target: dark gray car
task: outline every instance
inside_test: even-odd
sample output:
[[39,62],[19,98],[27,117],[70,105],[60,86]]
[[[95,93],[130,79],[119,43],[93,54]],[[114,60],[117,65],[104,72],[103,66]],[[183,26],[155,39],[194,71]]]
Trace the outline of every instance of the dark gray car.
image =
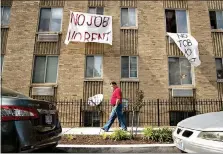
[[1,148],[2,152],[29,152],[38,149],[48,147],[52,147],[56,146],[61,138],[61,134],[62,130],[58,117],[58,113],[54,104],[50,102],[37,100],[27,97],[17,92],[10,90],[6,88],[2,88],[1,91]]

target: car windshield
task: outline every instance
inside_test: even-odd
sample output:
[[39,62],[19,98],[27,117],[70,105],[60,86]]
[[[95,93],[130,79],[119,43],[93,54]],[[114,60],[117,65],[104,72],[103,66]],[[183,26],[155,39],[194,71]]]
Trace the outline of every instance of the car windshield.
[[7,88],[2,88],[1,91],[1,96],[6,97],[13,97],[22,98],[31,99],[31,98],[17,92],[9,89]]

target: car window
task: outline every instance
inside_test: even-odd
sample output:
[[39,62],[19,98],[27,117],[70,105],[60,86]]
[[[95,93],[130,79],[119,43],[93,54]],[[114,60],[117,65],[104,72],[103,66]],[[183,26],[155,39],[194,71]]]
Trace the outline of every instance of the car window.
[[2,88],[1,91],[1,96],[6,97],[13,97],[22,98],[31,99],[31,98],[17,92],[9,89],[7,88]]

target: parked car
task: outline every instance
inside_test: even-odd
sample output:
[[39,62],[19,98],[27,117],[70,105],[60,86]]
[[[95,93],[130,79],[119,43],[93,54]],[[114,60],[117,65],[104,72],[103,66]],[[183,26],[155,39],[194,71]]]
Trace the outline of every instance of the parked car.
[[1,88],[1,102],[2,100],[1,107],[1,148],[2,152],[28,152],[43,148],[50,147],[55,147],[58,143],[61,138],[61,134],[62,130],[58,117],[58,113],[54,104],[50,102],[40,100],[36,100],[14,91],[6,88]]
[[219,112],[215,112],[204,114],[199,115],[188,118],[178,123],[177,127],[173,133],[173,139],[176,146],[179,149],[183,152],[192,153],[198,153],[214,152],[223,153],[223,111]]

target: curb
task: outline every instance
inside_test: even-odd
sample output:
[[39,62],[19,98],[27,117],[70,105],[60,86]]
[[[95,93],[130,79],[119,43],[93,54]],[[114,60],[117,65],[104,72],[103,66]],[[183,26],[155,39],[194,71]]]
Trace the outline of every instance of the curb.
[[179,153],[180,151],[176,148],[174,144],[142,144],[124,145],[79,145],[63,144],[59,144],[56,148],[70,153],[149,153],[147,152],[156,153]]

